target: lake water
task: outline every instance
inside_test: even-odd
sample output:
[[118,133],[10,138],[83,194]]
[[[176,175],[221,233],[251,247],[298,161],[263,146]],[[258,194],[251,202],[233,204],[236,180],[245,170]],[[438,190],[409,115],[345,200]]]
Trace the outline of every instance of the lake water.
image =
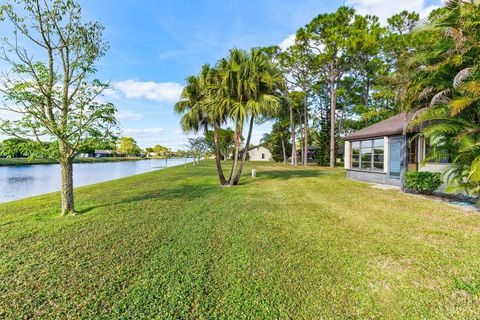
[[[1,166],[0,167],[0,203],[61,190],[60,189],[60,168],[58,164],[52,164],[50,165]],[[99,163],[74,164],[74,186],[77,187],[111,180],[134,175],[177,165],[183,164],[192,160],[180,158],[178,159],[153,159],[134,161],[130,161]]]

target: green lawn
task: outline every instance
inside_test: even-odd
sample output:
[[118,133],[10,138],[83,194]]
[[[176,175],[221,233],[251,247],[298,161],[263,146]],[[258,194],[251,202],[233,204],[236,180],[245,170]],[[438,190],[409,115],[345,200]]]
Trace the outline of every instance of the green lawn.
[[[58,161],[51,159],[38,159],[30,160],[27,158],[0,158],[0,166],[24,165],[45,164],[57,164]],[[104,157],[102,158],[78,158],[74,159],[74,163],[87,163],[108,162],[130,161],[137,160],[142,160],[145,158],[137,157]]]
[[[0,205],[0,318],[132,318],[206,318],[252,319],[411,318],[480,319],[480,215],[463,211],[448,205],[390,190],[379,190],[362,183],[345,180],[343,171],[312,167],[296,169],[278,164],[248,164],[242,185],[231,188],[218,187],[213,162],[207,161],[196,167],[176,167],[78,189],[76,195],[79,216],[59,217],[59,194],[52,194]],[[259,176],[253,180],[247,175],[254,166]]]

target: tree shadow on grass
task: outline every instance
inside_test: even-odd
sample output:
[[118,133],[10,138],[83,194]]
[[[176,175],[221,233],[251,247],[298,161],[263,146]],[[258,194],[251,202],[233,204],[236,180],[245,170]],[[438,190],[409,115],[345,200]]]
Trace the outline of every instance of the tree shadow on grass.
[[321,171],[315,170],[306,170],[298,169],[296,170],[269,170],[263,171],[261,170],[257,171],[256,178],[252,180],[249,175],[245,174],[242,177],[240,181],[240,185],[247,185],[253,183],[257,180],[285,180],[301,178],[308,178],[319,177],[327,173]]
[[185,184],[169,188],[157,190],[154,190],[142,193],[140,190],[138,195],[122,198],[118,201],[106,203],[102,203],[82,209],[77,211],[77,215],[82,215],[90,212],[96,209],[119,205],[122,205],[134,203],[139,203],[150,200],[168,200],[182,198],[186,201],[194,200],[195,199],[208,197],[208,196],[217,192],[222,188],[218,185],[208,184],[197,185],[193,184],[189,185]]

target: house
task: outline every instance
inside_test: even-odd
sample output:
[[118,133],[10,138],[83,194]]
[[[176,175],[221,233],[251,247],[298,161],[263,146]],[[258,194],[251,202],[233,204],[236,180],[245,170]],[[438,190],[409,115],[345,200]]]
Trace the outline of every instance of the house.
[[412,116],[406,113],[402,113],[378,123],[355,132],[343,138],[345,142],[344,153],[345,156],[344,163],[348,178],[358,180],[375,183],[399,186],[403,186],[403,176],[406,171],[427,171],[442,172],[448,168],[450,160],[448,155],[436,162],[430,162],[425,165],[421,165],[429,148],[428,142],[423,136],[418,134],[417,130],[407,130],[407,124]]
[[272,155],[269,149],[262,145],[258,145],[260,146],[254,146],[248,149],[248,154],[250,162],[251,161],[271,161],[272,159]]
[[95,150],[93,156],[97,158],[106,157],[125,157],[126,155],[126,154],[118,152],[111,150]]
[[[307,163],[317,163],[318,161],[316,154],[317,155],[318,150],[322,149],[321,148],[316,146],[307,146]],[[298,156],[301,157],[301,155]]]

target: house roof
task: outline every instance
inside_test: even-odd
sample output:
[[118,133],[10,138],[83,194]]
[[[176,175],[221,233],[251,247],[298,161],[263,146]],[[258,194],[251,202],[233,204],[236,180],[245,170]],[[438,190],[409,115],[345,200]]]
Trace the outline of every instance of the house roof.
[[[254,145],[249,147],[247,151],[250,151],[255,149],[258,148],[262,147],[268,150],[267,146],[265,145],[267,144],[261,144],[257,145]],[[244,150],[245,149],[241,150],[244,151]]]
[[406,120],[408,116],[407,113],[401,113],[397,115],[392,117],[370,126],[357,131],[343,138],[343,140],[347,141],[361,139],[378,137],[385,136],[399,135],[403,135],[404,131],[406,127],[406,123],[410,121]]

